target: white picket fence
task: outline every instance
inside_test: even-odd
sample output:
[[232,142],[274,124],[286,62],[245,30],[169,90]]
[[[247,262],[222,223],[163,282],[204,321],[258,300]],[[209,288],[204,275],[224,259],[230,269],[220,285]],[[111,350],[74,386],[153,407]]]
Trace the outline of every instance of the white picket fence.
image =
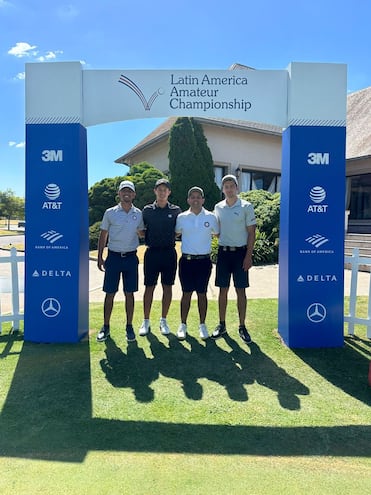
[[10,283],[11,311],[4,314],[2,314],[1,305],[1,286],[0,289],[0,334],[2,330],[2,326],[4,322],[12,322],[12,331],[19,331],[20,322],[24,317],[23,313],[20,313],[20,295],[18,262],[24,262],[24,255],[18,255],[16,248],[12,246],[9,256],[0,256],[0,263],[10,263]]
[[354,330],[355,324],[365,325],[367,330],[367,338],[371,338],[371,274],[370,276],[368,294],[368,298],[367,317],[357,317],[357,287],[359,268],[360,265],[371,266],[371,258],[367,257],[359,257],[359,248],[353,248],[352,252],[352,256],[345,256],[345,263],[351,265],[351,277],[350,290],[349,313],[344,316],[344,322],[348,323],[348,335],[354,335]]
[[[345,256],[345,263],[350,265],[351,269],[351,273],[349,313],[344,315],[344,320],[348,325],[348,334],[353,336],[355,324],[366,326],[367,332],[367,338],[371,338],[371,274],[370,276],[368,296],[368,300],[367,317],[362,318],[357,316],[357,286],[359,269],[359,265],[371,266],[371,258],[363,257],[359,257],[359,248],[354,248],[351,256]],[[11,312],[2,313],[1,306],[1,285],[0,288],[0,332],[1,334],[3,322],[12,322],[12,330],[15,331],[19,330],[19,322],[24,319],[24,314],[20,312],[20,300],[19,275],[18,262],[24,262],[24,255],[18,255],[16,248],[11,248],[9,256],[0,256],[0,263],[10,263],[11,303]]]

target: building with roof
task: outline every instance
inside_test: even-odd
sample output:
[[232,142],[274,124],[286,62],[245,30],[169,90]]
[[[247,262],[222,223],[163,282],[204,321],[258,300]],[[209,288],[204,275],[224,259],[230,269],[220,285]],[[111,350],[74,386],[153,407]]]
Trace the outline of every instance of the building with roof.
[[[216,183],[220,186],[222,176],[228,173],[233,173],[238,177],[240,191],[248,191],[254,189],[263,189],[272,192],[280,191],[282,129],[276,126],[250,122],[215,118],[194,118],[202,125],[207,142],[213,157]],[[348,232],[371,233],[371,86],[348,95],[347,102],[346,167],[346,188],[345,209],[349,211]],[[170,117],[129,151],[115,160],[115,162],[130,165],[144,161],[151,163],[160,170],[166,173],[169,168],[168,155],[169,149],[168,145],[170,130],[177,117]],[[231,68],[247,68],[235,63]]]

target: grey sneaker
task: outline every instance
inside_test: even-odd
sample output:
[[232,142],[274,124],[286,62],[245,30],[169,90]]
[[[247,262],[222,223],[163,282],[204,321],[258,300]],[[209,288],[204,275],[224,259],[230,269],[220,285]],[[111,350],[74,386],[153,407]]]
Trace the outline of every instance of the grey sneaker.
[[200,338],[203,340],[205,340],[210,337],[209,336],[207,328],[205,324],[200,324],[199,327],[199,332]]
[[170,329],[167,323],[167,322],[166,318],[161,318],[160,321],[160,325],[159,323],[161,333],[162,335],[166,335],[170,334]]
[[186,339],[187,331],[187,325],[183,323],[181,323],[178,328],[177,333],[177,338],[180,340],[184,340]]
[[150,320],[148,319],[144,319],[141,326],[139,330],[139,334],[140,336],[144,336],[148,334],[149,333],[151,329],[150,324]]

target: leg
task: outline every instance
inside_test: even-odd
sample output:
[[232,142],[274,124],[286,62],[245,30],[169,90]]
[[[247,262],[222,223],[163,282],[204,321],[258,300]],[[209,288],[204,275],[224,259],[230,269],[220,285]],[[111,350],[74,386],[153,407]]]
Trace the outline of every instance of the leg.
[[162,284],[163,289],[162,304],[162,318],[166,318],[169,310],[172,298],[172,285],[168,285]]
[[112,311],[113,307],[114,298],[116,293],[106,293],[104,303],[104,325],[109,326]]
[[126,313],[127,325],[132,325],[133,316],[134,312],[134,293],[132,292],[125,292],[125,309]]
[[208,302],[206,293],[197,293],[198,303],[198,310],[199,314],[200,324],[204,324],[205,322],[207,312]]
[[237,305],[239,318],[239,322],[240,326],[245,324],[246,312],[247,300],[246,295],[245,288],[235,288],[237,297]]
[[180,307],[181,311],[181,322],[185,324],[186,324],[189,311],[190,307],[192,292],[183,292],[182,295]]
[[227,299],[227,298],[229,287],[220,287],[219,290],[218,304],[219,308],[219,318],[221,322],[225,322],[226,317]]
[[146,285],[143,299],[144,317],[145,319],[149,319],[153,300],[153,295],[155,287],[156,286],[147,286]]

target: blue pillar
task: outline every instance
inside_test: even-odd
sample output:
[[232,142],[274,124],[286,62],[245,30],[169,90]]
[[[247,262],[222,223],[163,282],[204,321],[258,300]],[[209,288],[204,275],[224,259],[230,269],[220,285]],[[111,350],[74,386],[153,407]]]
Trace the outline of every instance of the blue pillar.
[[25,264],[25,340],[44,343],[55,342],[73,343],[79,341],[88,331],[89,257],[88,231],[87,145],[85,128],[79,124],[27,124],[26,129],[26,237]]
[[307,126],[291,126],[284,131],[282,147],[281,215],[280,219],[279,294],[279,332],[286,344],[292,348],[338,347],[343,345],[344,293],[344,222],[345,200],[345,127]]

